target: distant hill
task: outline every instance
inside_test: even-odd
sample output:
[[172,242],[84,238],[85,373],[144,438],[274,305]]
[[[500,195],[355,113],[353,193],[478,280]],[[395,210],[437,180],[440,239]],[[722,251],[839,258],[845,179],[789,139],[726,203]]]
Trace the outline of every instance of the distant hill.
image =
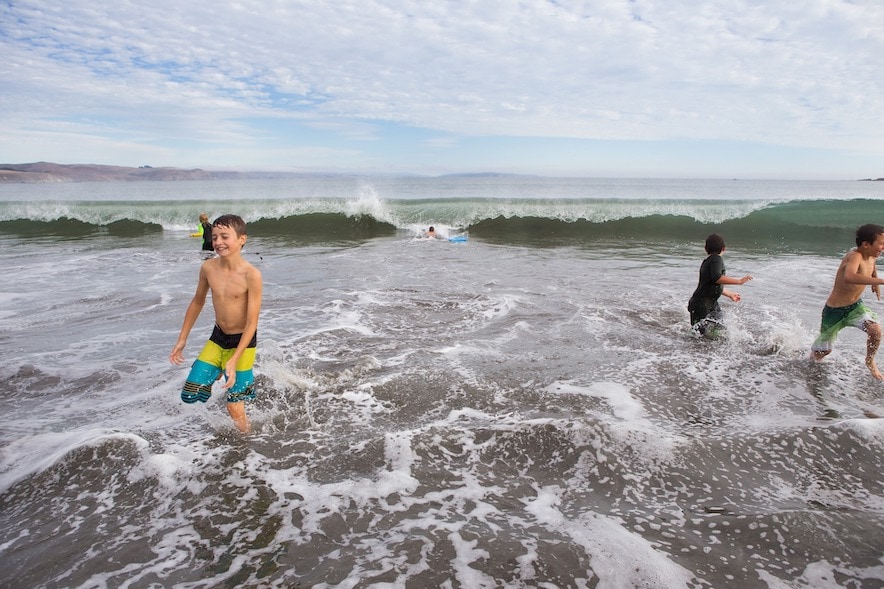
[[184,169],[169,167],[155,167],[148,166],[132,167],[86,164],[57,164],[44,162],[22,164],[0,164],[0,182],[11,183],[37,183],[103,181],[151,181],[234,179],[248,176],[237,172],[213,172],[200,169]]
[[[54,183],[79,182],[144,181],[178,181],[201,180],[256,179],[272,179],[311,176],[309,177],[351,176],[347,173],[275,172],[262,172],[210,171],[199,169],[187,169],[171,167],[153,167],[148,165],[137,167],[118,166],[94,164],[57,164],[49,162],[37,162],[21,164],[0,164],[0,183]],[[521,174],[487,172],[483,173],[471,173],[447,174],[439,177],[448,178],[501,178],[526,176]],[[866,178],[859,181],[884,181],[884,178]]]
[[440,178],[513,178],[526,177],[522,174],[489,172],[480,172],[476,173],[454,173],[441,175]]

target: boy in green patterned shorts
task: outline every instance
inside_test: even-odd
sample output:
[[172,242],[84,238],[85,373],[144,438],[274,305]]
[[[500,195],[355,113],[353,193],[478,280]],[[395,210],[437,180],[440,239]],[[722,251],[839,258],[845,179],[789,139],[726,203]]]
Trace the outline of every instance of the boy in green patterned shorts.
[[820,334],[812,346],[811,357],[818,362],[831,353],[833,343],[839,331],[845,327],[857,327],[867,333],[867,350],[865,362],[873,377],[884,381],[884,377],[876,365],[875,356],[879,346],[882,332],[876,316],[863,302],[861,298],[866,286],[870,286],[880,301],[880,285],[884,283],[877,275],[876,259],[884,249],[884,227],[873,224],[866,224],[857,229],[855,239],[857,247],[845,255],[837,271],[833,288],[825,304],[822,314]]

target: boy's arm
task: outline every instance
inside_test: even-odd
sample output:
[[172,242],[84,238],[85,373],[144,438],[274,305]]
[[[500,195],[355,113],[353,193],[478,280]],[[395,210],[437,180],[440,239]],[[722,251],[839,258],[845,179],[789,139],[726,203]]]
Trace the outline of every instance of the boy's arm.
[[257,330],[261,304],[263,286],[261,272],[253,267],[249,272],[247,278],[247,297],[246,324],[239,343],[235,351],[226,364],[226,378],[223,388],[229,388],[235,384],[236,376],[236,366],[241,355],[248,347]]
[[[871,285],[871,289],[875,294],[878,300],[881,300],[880,285],[878,284]],[[877,278],[877,267],[873,267],[872,276],[873,278]]]
[[200,270],[198,284],[196,291],[185,313],[183,324],[176,343],[169,357],[170,361],[174,364],[180,364],[184,362],[183,351],[189,334],[200,314],[205,303],[209,288],[209,284],[206,275],[204,265]]
[[734,278],[723,275],[718,278],[715,284],[724,285],[741,285],[753,279],[752,275],[747,275],[740,278]]
[[735,302],[741,302],[741,295],[734,291],[727,289],[722,289],[722,295],[730,299]]
[[861,273],[863,259],[861,254],[855,251],[851,251],[846,257],[842,279],[846,284],[861,285],[880,285],[883,281],[877,277],[876,269],[873,265],[872,271],[869,275]]

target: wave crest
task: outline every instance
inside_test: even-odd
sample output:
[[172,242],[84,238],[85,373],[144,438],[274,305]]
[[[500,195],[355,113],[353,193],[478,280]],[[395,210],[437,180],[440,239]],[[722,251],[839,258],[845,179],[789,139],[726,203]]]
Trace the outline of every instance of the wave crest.
[[[372,186],[364,185],[352,199],[252,199],[223,201],[223,212],[233,211],[247,219],[251,236],[316,241],[361,240],[404,233],[409,235],[430,224],[449,228],[453,232],[469,231],[472,237],[491,241],[543,245],[603,240],[632,240],[696,242],[712,232],[724,233],[729,244],[781,251],[850,247],[856,226],[884,217],[884,201],[867,199],[841,200],[799,200],[777,203],[747,200],[729,201],[716,200],[520,199],[469,198],[383,200]],[[76,237],[104,233],[127,238],[165,231],[192,231],[206,203],[166,201],[136,202],[106,201],[102,202],[0,202],[0,233],[20,236],[53,235]]]

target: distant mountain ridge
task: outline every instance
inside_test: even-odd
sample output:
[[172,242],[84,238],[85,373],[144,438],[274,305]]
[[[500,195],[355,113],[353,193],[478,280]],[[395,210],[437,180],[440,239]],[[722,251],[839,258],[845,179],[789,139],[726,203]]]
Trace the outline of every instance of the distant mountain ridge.
[[[310,176],[314,177],[347,176],[358,175],[351,173],[294,172],[266,171],[242,172],[232,171],[210,171],[197,168],[187,169],[172,167],[154,167],[147,165],[136,167],[119,166],[96,164],[59,164],[48,162],[36,162],[20,164],[0,164],[0,183],[55,183],[80,182],[145,181],[229,180],[234,179],[268,179]],[[489,172],[447,174],[440,177],[461,178],[497,178],[523,176],[523,174]],[[884,177],[859,179],[861,181],[884,181]]]
[[215,172],[198,169],[185,169],[170,167],[153,167],[149,166],[133,167],[90,164],[58,164],[47,162],[21,164],[0,164],[0,182],[17,183],[83,182],[88,181],[151,181],[232,179],[249,177],[238,172]]
[[38,162],[19,164],[0,164],[0,183],[56,183],[79,182],[147,181],[231,180],[236,179],[280,179],[296,177],[327,177],[362,176],[354,172],[265,171],[211,171],[200,169],[187,169],[172,167],[154,167],[149,165],[134,167],[94,164],[59,164],[48,162]]

